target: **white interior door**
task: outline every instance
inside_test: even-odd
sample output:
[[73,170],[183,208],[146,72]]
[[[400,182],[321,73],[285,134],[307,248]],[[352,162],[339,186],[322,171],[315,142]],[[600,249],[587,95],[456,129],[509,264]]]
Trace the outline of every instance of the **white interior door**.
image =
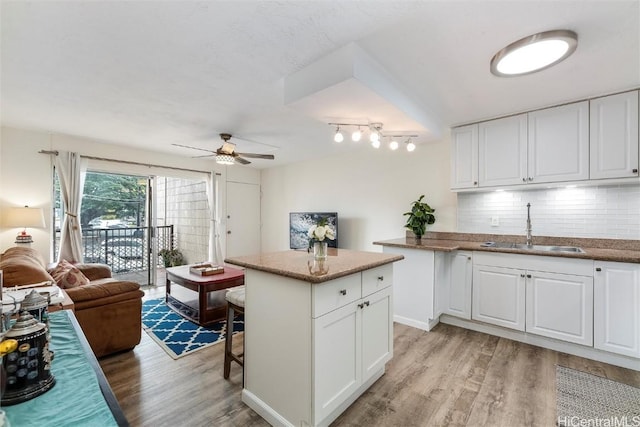
[[261,252],[260,190],[260,186],[256,184],[251,184],[235,182],[227,182],[226,227],[226,256],[231,257],[255,254]]

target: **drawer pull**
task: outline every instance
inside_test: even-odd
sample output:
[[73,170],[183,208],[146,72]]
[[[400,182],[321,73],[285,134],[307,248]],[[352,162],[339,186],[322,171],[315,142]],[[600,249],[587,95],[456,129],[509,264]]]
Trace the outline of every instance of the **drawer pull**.
[[339,291],[340,294],[344,296],[344,295],[348,294],[347,293],[346,289],[343,289]]
[[602,271],[600,267],[596,267],[595,271],[597,272],[601,272]]
[[378,276],[378,281],[384,281],[384,276]]

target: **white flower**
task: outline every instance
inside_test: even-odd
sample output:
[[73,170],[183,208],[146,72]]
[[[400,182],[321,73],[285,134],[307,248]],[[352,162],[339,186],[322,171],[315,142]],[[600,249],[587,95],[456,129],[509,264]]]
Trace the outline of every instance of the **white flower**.
[[332,227],[325,225],[314,225],[309,228],[307,235],[311,240],[324,241],[325,239],[334,240],[335,238],[335,233]]

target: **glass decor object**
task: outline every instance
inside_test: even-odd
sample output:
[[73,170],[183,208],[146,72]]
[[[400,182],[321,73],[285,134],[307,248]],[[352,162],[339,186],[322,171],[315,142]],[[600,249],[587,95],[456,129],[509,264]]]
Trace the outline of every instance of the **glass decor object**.
[[313,249],[314,259],[319,260],[324,260],[327,258],[328,250],[328,242],[326,241],[317,241],[313,243]]

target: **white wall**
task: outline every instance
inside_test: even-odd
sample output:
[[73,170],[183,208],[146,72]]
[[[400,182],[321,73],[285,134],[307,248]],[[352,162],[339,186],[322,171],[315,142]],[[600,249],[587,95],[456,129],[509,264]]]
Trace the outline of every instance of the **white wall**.
[[[463,232],[525,235],[526,223],[527,203],[531,203],[531,215],[533,235],[596,238],[640,239],[640,184],[578,187],[531,190],[515,190],[481,193],[460,193],[458,197],[458,231]],[[491,218],[498,218],[499,226],[491,226]]]
[[339,219],[339,247],[358,250],[382,251],[380,246],[372,245],[372,241],[404,237],[405,218],[402,214],[410,209],[412,202],[424,193],[426,202],[436,209],[436,223],[428,228],[433,231],[453,231],[456,226],[456,195],[449,190],[450,163],[449,158],[449,139],[420,145],[412,154],[400,149],[395,152],[382,148],[376,150],[369,145],[341,156],[325,158],[262,170],[262,251],[285,250],[289,248],[288,222],[290,212],[305,211],[337,211]]
[[[74,136],[51,134],[44,132],[5,127],[1,128],[0,145],[0,216],[3,208],[26,205],[44,208],[47,228],[30,230],[34,240],[32,247],[38,250],[47,260],[52,258],[52,219],[50,214],[52,201],[52,156],[37,153],[41,150],[59,150],[74,151],[83,155],[130,161],[204,171],[215,171],[221,174],[221,182],[225,182],[228,169],[234,168],[243,170],[233,172],[238,180],[243,179],[249,182],[259,181],[260,171],[239,166],[223,167],[216,164],[214,160],[190,158],[131,148],[125,145],[116,145]],[[149,174],[153,173],[153,168],[103,162],[102,165],[107,168],[112,167],[123,173],[140,173],[143,169]],[[0,252],[14,245],[15,236],[19,230],[0,228]],[[220,185],[221,192],[225,192],[225,185]],[[179,172],[165,172],[169,175]],[[226,200],[223,193],[220,200]]]

